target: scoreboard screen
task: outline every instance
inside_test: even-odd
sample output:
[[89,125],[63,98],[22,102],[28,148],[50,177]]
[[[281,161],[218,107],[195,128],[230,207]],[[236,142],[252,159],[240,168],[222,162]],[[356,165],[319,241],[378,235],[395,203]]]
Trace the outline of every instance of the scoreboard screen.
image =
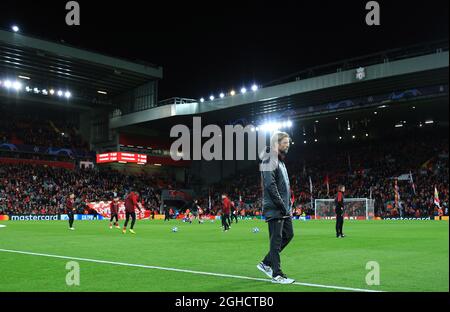
[[110,153],[106,153],[98,154],[96,156],[96,162],[99,163],[109,163],[113,162],[124,163],[129,163],[146,164],[147,162],[147,155],[143,154],[132,153],[122,152],[114,152]]

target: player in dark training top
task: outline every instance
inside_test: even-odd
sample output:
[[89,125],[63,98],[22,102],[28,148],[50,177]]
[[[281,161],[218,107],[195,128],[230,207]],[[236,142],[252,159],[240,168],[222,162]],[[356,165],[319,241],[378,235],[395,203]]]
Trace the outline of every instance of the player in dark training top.
[[239,212],[238,213],[238,209],[235,205],[234,201],[231,201],[231,212],[230,216],[231,216],[230,222],[230,226],[233,221],[234,218],[235,222],[235,223],[239,223],[238,222],[237,216]]
[[336,237],[339,238],[344,238],[345,236],[343,233],[344,213],[344,198],[345,186],[341,185],[340,185],[338,189],[338,192],[335,201],[336,222]]

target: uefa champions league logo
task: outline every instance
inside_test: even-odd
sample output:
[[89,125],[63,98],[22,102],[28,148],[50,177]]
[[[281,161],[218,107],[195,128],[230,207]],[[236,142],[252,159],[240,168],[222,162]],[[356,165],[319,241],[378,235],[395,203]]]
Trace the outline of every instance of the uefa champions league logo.
[[356,79],[358,80],[362,80],[366,77],[365,68],[361,67],[357,69],[356,70]]

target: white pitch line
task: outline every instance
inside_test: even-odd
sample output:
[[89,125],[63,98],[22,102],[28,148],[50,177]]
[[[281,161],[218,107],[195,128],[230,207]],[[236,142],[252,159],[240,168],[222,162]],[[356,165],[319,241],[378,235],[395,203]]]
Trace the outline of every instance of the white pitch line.
[[[141,268],[162,270],[166,271],[170,271],[203,275],[241,279],[258,281],[267,282],[271,282],[271,279],[258,278],[243,276],[226,274],[207,272],[198,271],[163,267],[146,265],[138,264],[134,264],[119,262],[75,257],[64,256],[47,254],[13,250],[4,249],[0,249],[0,252],[4,252],[38,256],[81,261],[107,264]],[[347,287],[326,285],[307,283],[296,282],[292,285],[297,285],[310,287],[327,288],[332,289],[352,291],[359,292],[381,292],[383,291]]]

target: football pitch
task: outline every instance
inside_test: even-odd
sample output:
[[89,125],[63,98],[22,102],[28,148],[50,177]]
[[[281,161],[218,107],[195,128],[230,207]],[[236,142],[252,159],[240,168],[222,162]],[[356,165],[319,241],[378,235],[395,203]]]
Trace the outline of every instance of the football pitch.
[[[138,220],[135,227],[136,235],[128,233],[122,234],[120,229],[109,229],[107,221],[75,221],[75,231],[69,231],[66,221],[0,221],[0,291],[22,292],[27,291],[151,291],[158,292],[217,291],[286,292],[373,291],[449,291],[449,223],[444,221],[345,221],[344,230],[347,237],[342,239],[334,238],[334,221],[303,221],[293,220],[295,237],[281,255],[282,267],[285,273],[296,280],[297,284],[285,285],[272,284],[266,276],[255,268],[268,250],[268,231],[266,223],[259,220],[241,220],[226,233],[221,230],[220,221],[190,224],[175,220],[165,223],[159,220]],[[79,266],[79,285],[67,285],[66,278],[75,267],[66,264],[74,260]],[[367,285],[366,276],[374,273],[374,266],[365,266],[370,260],[379,264],[379,285]],[[256,226],[261,230],[256,233],[252,231]],[[178,232],[171,232],[174,226],[178,227]]]

